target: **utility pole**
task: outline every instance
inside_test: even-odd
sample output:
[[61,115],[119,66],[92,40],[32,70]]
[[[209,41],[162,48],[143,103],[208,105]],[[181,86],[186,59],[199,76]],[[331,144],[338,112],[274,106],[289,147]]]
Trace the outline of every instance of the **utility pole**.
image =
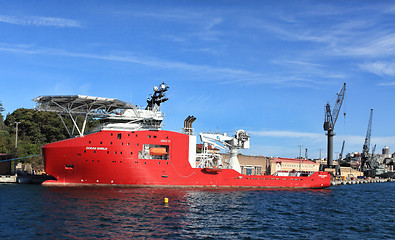
[[301,149],[302,145],[299,145],[299,159],[301,159]]
[[[15,122],[16,128],[15,144],[15,159],[17,158],[17,151],[18,135],[18,125],[22,122]],[[16,169],[17,161],[17,160],[14,161],[14,166],[15,164],[14,169],[16,175],[17,173]]]

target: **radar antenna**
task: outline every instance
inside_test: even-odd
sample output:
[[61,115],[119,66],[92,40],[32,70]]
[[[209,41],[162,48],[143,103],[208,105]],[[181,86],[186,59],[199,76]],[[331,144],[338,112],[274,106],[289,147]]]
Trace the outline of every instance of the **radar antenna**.
[[153,90],[154,90],[154,94],[149,97],[151,98],[147,98],[147,105],[146,110],[159,110],[160,104],[168,100],[168,98],[165,98],[165,93],[168,89],[169,87],[163,81],[162,83],[160,86],[160,87],[155,86]]

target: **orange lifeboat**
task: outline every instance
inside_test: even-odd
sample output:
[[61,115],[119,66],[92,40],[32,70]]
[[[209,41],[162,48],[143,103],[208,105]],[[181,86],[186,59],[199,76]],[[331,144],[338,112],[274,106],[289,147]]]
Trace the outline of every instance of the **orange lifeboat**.
[[215,167],[213,168],[204,168],[202,171],[206,173],[213,174],[219,174],[217,173],[222,172],[222,169]]
[[158,156],[162,156],[167,154],[166,148],[150,148],[150,155]]

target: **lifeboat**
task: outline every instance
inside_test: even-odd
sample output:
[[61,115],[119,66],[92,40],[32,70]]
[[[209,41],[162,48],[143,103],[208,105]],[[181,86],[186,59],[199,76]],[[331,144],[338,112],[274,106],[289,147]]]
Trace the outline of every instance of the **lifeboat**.
[[205,173],[212,174],[219,174],[217,173],[222,172],[222,169],[220,168],[215,167],[213,168],[204,168],[201,170]]
[[167,154],[166,148],[150,148],[150,155],[158,156],[162,156]]

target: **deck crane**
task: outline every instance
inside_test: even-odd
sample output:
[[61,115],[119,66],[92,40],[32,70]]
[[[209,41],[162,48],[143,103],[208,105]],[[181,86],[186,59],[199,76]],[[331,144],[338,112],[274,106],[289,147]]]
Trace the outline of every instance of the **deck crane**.
[[326,104],[326,108],[324,126],[323,124],[324,131],[327,131],[328,140],[327,143],[327,166],[332,168],[333,164],[333,145],[334,127],[338,117],[343,101],[346,87],[346,83],[345,82],[342,88],[337,95],[337,99],[334,107],[332,112],[329,102]]
[[366,135],[365,140],[362,151],[361,158],[361,171],[363,171],[365,176],[369,177],[373,177],[374,176],[373,171],[374,173],[374,167],[373,156],[371,157],[369,157],[370,144],[371,140],[371,129],[372,123],[373,109],[371,109],[369,121]]
[[[201,140],[205,145],[209,144],[218,148],[224,149],[229,148],[230,156],[228,164],[228,168],[233,169],[240,173],[241,171],[240,165],[237,157],[238,149],[248,149],[250,145],[249,135],[243,130],[237,130],[235,136],[229,136],[225,133],[223,134],[201,133],[199,134]],[[203,153],[200,162],[199,166],[204,167],[219,167],[215,165],[210,157],[208,153]]]

